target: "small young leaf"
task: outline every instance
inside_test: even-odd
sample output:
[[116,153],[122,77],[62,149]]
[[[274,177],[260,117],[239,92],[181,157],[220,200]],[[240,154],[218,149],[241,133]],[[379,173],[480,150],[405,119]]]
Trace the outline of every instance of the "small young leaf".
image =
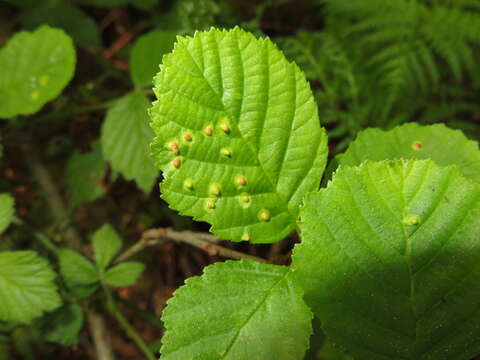
[[164,55],[172,50],[176,37],[176,32],[170,31],[155,30],[139,37],[133,46],[131,51],[130,62],[130,69],[132,80],[137,87],[151,86],[154,75],[158,72],[160,64]]
[[0,196],[0,234],[3,233],[10,224],[12,220],[14,213],[14,201],[13,197],[9,194],[5,193],[1,193]]
[[27,9],[21,16],[21,20],[24,27],[28,29],[32,29],[40,25],[45,24],[62,29],[71,36],[78,45],[100,47],[101,45],[101,36],[97,26],[92,18],[86,14],[83,10],[68,3],[59,3],[54,6],[50,5],[39,6]]
[[23,115],[33,114],[42,108],[45,103],[57,97],[73,76],[76,59],[75,51],[71,38],[62,31],[45,25],[32,32],[23,31],[15,34],[4,48],[0,49],[0,67],[2,74],[0,78],[0,118],[7,118],[22,114]]
[[51,268],[46,260],[40,257],[34,251],[6,251],[0,253],[0,321],[13,322],[28,323],[34,318],[39,316],[46,311],[52,311],[60,305],[61,301],[54,281],[56,274]]
[[78,342],[79,334],[83,327],[84,319],[84,314],[81,306],[76,303],[68,303],[47,316],[42,322],[40,325],[40,329],[43,336],[47,341],[56,343],[65,346],[72,346]]
[[103,271],[110,263],[121,248],[122,246],[122,240],[118,234],[112,226],[108,224],[105,224],[93,234],[92,239],[94,250],[95,259],[98,266]]
[[149,101],[144,94],[134,92],[126,95],[117,101],[107,113],[101,132],[101,142],[104,157],[111,165],[114,170],[120,172],[127,180],[134,180],[137,184],[145,193],[149,193],[158,175],[158,170],[155,168],[149,155],[149,144],[153,137],[153,133],[148,124],[149,120],[147,112],[149,105]]
[[110,285],[116,287],[127,287],[135,284],[138,279],[144,270],[145,266],[141,263],[131,261],[133,262],[125,262],[115,266],[106,271],[105,276],[105,282]]
[[362,131],[350,145],[346,152],[337,157],[339,164],[344,165],[358,165],[366,160],[379,160],[403,158],[431,159],[440,165],[457,165],[464,175],[480,182],[480,152],[478,143],[467,139],[461,131],[450,129],[442,124],[424,126],[414,123],[409,123],[397,127],[389,131],[373,128]]
[[61,249],[59,252],[60,273],[67,284],[71,284],[72,286],[79,285],[88,285],[93,284],[99,281],[99,276],[95,265],[78,253],[69,249]]
[[73,208],[83,203],[90,202],[95,200],[101,197],[105,194],[106,190],[102,183],[105,176],[106,168],[105,163],[101,151],[100,142],[95,142],[92,146],[92,151],[84,154],[76,152],[69,158],[67,165],[66,176],[66,180],[69,190],[69,206]]
[[294,272],[305,290],[306,301],[321,320],[327,336],[336,344],[346,349],[355,359],[384,360],[389,359],[434,360],[463,360],[471,358],[480,353],[480,311],[480,284],[478,280],[480,273],[480,184],[463,177],[456,166],[440,167],[430,160],[393,160],[375,163],[367,162],[357,167],[340,167],[327,188],[307,196],[301,214],[302,243],[295,247],[293,259]]
[[163,170],[162,197],[175,209],[198,220],[212,223],[212,231],[220,237],[236,241],[247,240],[258,243],[274,242],[286,236],[295,228],[298,209],[304,194],[317,188],[325,165],[327,150],[327,141],[324,130],[320,126],[315,102],[304,75],[295,64],[289,62],[269,39],[258,39],[238,28],[228,31],[213,29],[207,32],[197,32],[194,37],[179,37],[173,52],[165,57],[159,73],[155,79],[155,92],[158,99],[150,110],[153,128],[156,134],[152,149],[156,165]]
[[224,359],[239,360],[262,359],[291,360],[302,359],[307,348],[311,329],[312,314],[302,299],[302,289],[292,280],[287,267],[259,263],[251,260],[241,260],[215,264],[206,268],[202,276],[187,279],[185,285],[175,291],[162,315],[166,330],[161,351],[161,360],[208,359]]

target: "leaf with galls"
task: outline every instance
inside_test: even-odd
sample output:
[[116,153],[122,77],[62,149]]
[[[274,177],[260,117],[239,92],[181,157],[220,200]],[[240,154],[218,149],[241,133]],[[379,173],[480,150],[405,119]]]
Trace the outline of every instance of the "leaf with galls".
[[325,166],[327,151],[326,133],[320,126],[315,102],[305,76],[294,63],[290,63],[269,39],[258,39],[238,28],[229,31],[214,29],[197,33],[192,37],[179,37],[172,53],[166,56],[154,81],[157,99],[150,111],[156,137],[152,145],[152,152],[156,164],[164,173],[164,180],[161,186],[162,197],[175,209],[198,220],[212,223],[212,231],[221,238],[237,241],[248,240],[258,243],[269,243],[282,239],[295,229],[299,206],[305,193],[317,189]]

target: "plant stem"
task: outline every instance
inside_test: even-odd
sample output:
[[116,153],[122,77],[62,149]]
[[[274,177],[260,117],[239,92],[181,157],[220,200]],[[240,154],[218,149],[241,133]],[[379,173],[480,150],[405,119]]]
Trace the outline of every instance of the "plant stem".
[[129,322],[127,318],[123,315],[121,311],[118,307],[112,295],[110,290],[106,284],[102,281],[102,286],[104,291],[107,298],[107,306],[109,310],[118,322],[124,329],[127,334],[143,353],[148,360],[157,360],[150,349],[137,332]]
[[57,256],[58,252],[58,248],[47,235],[33,228],[28,224],[18,217],[14,215],[13,221],[15,224],[24,228],[30,232],[46,249],[50,251]]
[[158,317],[147,311],[140,308],[134,303],[114,293],[113,296],[115,300],[123,304],[130,310],[134,313],[148,322],[152,325],[159,329],[164,329],[163,324],[159,317]]

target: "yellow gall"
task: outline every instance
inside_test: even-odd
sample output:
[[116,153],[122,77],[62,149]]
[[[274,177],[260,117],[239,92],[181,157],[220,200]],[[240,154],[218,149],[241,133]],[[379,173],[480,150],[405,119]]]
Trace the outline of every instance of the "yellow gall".
[[171,162],[171,165],[176,168],[179,168],[181,164],[181,159],[178,157],[174,158]]
[[261,221],[268,222],[270,219],[270,214],[268,210],[264,209],[259,212],[258,216]]
[[210,125],[209,125],[205,127],[203,133],[207,136],[211,136],[213,133],[213,127]]

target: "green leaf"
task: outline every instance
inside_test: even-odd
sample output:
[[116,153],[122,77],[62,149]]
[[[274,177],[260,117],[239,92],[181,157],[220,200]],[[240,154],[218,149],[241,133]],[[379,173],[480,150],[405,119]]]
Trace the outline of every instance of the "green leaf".
[[158,72],[160,64],[164,55],[172,50],[176,37],[176,32],[170,31],[155,30],[139,37],[133,46],[131,51],[130,62],[130,73],[135,86],[140,87],[151,86],[154,75]]
[[155,92],[158,98],[150,112],[156,137],[152,145],[153,155],[157,166],[163,170],[162,197],[175,209],[198,220],[212,223],[212,231],[221,238],[237,241],[248,240],[258,243],[269,243],[284,238],[295,228],[299,205],[305,193],[317,189],[325,165],[327,150],[327,139],[324,131],[319,125],[317,110],[310,88],[303,74],[295,64],[289,62],[269,39],[258,39],[238,28],[228,31],[213,29],[207,32],[197,32],[194,37],[179,37],[173,52],[165,57],[160,72],[155,79]]
[[101,45],[101,36],[95,21],[82,10],[68,3],[60,3],[53,6],[43,6],[27,9],[21,16],[21,20],[24,27],[28,29],[32,29],[40,25],[45,24],[62,29],[71,36],[78,45],[100,47]]
[[47,341],[56,343],[65,346],[72,346],[78,342],[79,335],[84,323],[84,314],[80,305],[76,303],[68,303],[47,316],[43,321],[40,327],[43,336]]
[[45,103],[57,97],[73,76],[75,67],[76,57],[71,38],[61,30],[52,28],[48,26],[42,26],[33,32],[23,31],[15,34],[10,40],[5,47],[0,50],[0,69],[2,69],[2,76],[0,76],[0,97],[2,101],[0,105],[0,118],[7,118],[15,116],[32,114],[40,110]]
[[94,250],[95,259],[98,266],[102,270],[106,268],[110,263],[121,248],[122,246],[122,240],[118,234],[113,227],[109,224],[105,224],[93,234],[92,239]]
[[321,320],[327,336],[336,344],[348,350],[355,359],[466,360],[480,353],[480,313],[478,309],[480,305],[480,241],[480,184],[463,177],[456,166],[440,167],[430,160],[392,160],[374,163],[367,162],[358,167],[341,167],[326,189],[307,195],[301,214],[302,243],[295,247],[293,259],[294,270],[305,291],[306,301]]
[[478,143],[467,139],[461,131],[450,129],[442,124],[424,126],[413,123],[409,123],[397,127],[389,131],[373,128],[362,131],[350,145],[345,153],[337,157],[339,164],[344,165],[358,165],[367,160],[403,159],[431,159],[440,165],[457,165],[464,175],[480,182],[480,151]]
[[150,192],[158,175],[158,170],[155,168],[149,155],[149,144],[153,137],[153,133],[148,124],[149,120],[147,112],[149,105],[149,100],[141,93],[130,93],[119,99],[107,113],[106,117],[101,130],[101,141],[104,158],[111,163],[113,170],[120,172],[127,180],[134,180],[141,189],[146,193]]
[[106,271],[105,276],[105,282],[110,285],[116,287],[127,287],[135,284],[138,279],[144,270],[145,266],[141,263],[131,261],[133,262],[125,262],[118,265]]
[[66,180],[69,190],[69,206],[73,208],[83,203],[90,202],[95,200],[101,197],[105,194],[106,190],[102,183],[105,176],[106,169],[99,142],[95,142],[92,146],[92,151],[84,154],[76,152],[68,159],[66,174]]
[[14,199],[10,194],[6,193],[0,193],[0,234],[4,232],[10,224],[13,218],[14,214]]
[[0,253],[0,321],[13,322],[28,323],[34,318],[40,316],[43,312],[53,310],[59,306],[61,302],[54,280],[56,275],[46,260],[40,257],[34,251],[5,251]]
[[312,314],[303,301],[301,288],[292,280],[287,267],[259,263],[251,260],[241,260],[215,264],[205,268],[203,276],[186,279],[186,284],[174,293],[162,315],[166,330],[161,351],[161,357],[166,360],[181,359],[230,359],[235,360],[268,359],[287,360],[302,359],[307,348],[311,329]]
[[67,285],[88,285],[93,284],[99,281],[99,276],[95,265],[80,254],[69,249],[61,249],[59,252],[59,256],[60,272]]

